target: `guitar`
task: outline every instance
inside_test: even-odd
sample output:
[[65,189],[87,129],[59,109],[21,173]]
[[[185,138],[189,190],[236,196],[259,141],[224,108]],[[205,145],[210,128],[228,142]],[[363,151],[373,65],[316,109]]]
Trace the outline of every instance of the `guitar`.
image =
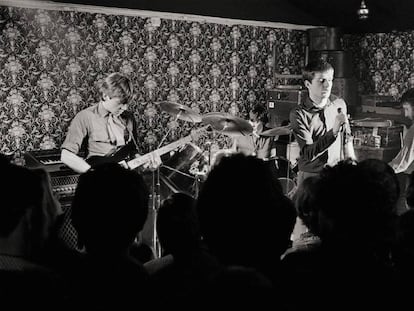
[[118,163],[130,169],[134,169],[139,167],[148,162],[156,155],[161,156],[170,152],[181,146],[182,146],[194,140],[201,132],[206,130],[211,125],[207,125],[199,129],[192,131],[191,134],[158,149],[153,151],[137,157],[128,161],[125,160],[127,154],[130,150],[131,146],[128,144],[122,147],[110,155],[106,156],[93,156],[87,159],[87,161],[92,167],[100,164],[107,163]]

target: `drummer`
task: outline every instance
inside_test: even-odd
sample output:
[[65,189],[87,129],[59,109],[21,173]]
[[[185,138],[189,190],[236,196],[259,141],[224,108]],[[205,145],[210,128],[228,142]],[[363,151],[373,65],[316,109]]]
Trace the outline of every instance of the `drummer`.
[[276,156],[276,148],[274,142],[275,137],[271,136],[261,136],[261,133],[269,129],[270,129],[267,125],[269,121],[267,114],[266,108],[260,104],[255,104],[249,113],[249,121],[253,128],[252,133],[247,135],[240,135],[235,137],[233,143],[232,149],[236,152],[242,153],[246,155],[252,155],[262,159],[267,160]]

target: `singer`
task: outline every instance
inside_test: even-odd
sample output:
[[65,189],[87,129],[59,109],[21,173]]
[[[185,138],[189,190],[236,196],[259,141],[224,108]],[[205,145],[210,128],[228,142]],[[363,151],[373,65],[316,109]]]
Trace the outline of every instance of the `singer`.
[[[61,161],[75,171],[81,173],[85,172],[91,168],[87,161],[78,155],[85,141],[86,143],[86,158],[94,156],[100,156],[104,157],[111,154],[121,147],[128,144],[132,147],[127,149],[132,157],[138,152],[136,143],[137,139],[136,124],[132,112],[127,111],[128,105],[132,98],[133,94],[133,87],[131,81],[126,77],[118,73],[112,73],[105,78],[100,88],[102,99],[100,102],[77,113],[71,122],[64,143],[62,144]],[[159,159],[153,159],[151,166],[158,166],[162,160]]]
[[339,161],[343,159],[343,149],[341,135],[339,135],[341,128],[349,128],[347,117],[347,107],[344,100],[334,95],[331,95],[334,73],[334,68],[328,62],[321,60],[308,63],[303,72],[304,85],[308,90],[308,96],[305,101],[290,112],[290,121],[293,133],[300,147],[300,156],[298,162],[298,176],[297,183],[300,184],[306,177],[318,175],[325,165],[333,166]]

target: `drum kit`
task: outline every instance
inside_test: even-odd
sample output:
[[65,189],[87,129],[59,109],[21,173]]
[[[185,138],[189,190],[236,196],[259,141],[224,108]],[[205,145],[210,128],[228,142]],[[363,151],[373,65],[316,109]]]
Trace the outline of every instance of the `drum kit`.
[[[180,192],[184,192],[197,198],[200,185],[206,177],[211,168],[223,157],[229,156],[235,152],[230,149],[222,149],[212,153],[211,142],[206,142],[209,147],[207,160],[201,149],[190,140],[180,147],[178,151],[172,154],[157,170],[152,172],[152,192],[151,196],[152,214],[152,234],[151,241],[156,257],[161,256],[161,249],[157,239],[156,226],[157,211],[161,203],[161,181],[167,187],[167,191],[171,193]],[[162,111],[167,113],[175,119],[193,123],[201,123],[210,128],[214,132],[226,135],[232,137],[249,135],[253,133],[253,128],[249,121],[232,115],[227,113],[213,112],[201,115],[189,107],[172,101],[162,101],[157,103]],[[273,165],[271,165],[283,187],[286,194],[294,189],[290,186],[294,185],[293,178],[293,172],[290,167],[290,162],[279,157],[266,160]],[[274,137],[278,135],[287,135],[291,136],[292,131],[289,127],[283,126],[270,129],[258,134],[264,137]],[[169,129],[162,138],[156,150],[164,149],[166,146],[161,147],[168,136],[171,129]]]
[[[157,103],[161,110],[167,113],[178,120],[194,123],[201,123],[210,127],[214,132],[226,135],[232,137],[249,135],[253,133],[253,128],[249,121],[232,115],[227,113],[217,112],[212,112],[201,115],[189,107],[172,101],[162,101]],[[232,149],[223,149],[212,153],[210,148],[208,154],[207,165],[202,166],[201,170],[193,168],[203,162],[202,151],[197,145],[191,143],[187,143],[178,154],[174,155],[171,160],[167,161],[167,165],[163,165],[172,173],[165,175],[170,179],[174,178],[179,179],[178,175],[187,178],[193,178],[195,181],[195,189],[191,195],[198,196],[199,184],[206,176],[211,167],[221,159],[234,153]],[[277,177],[282,184],[286,195],[292,190],[292,180],[294,185],[295,174],[290,161],[283,157],[274,157],[267,160],[271,165]],[[292,136],[292,129],[288,126],[280,126],[263,131],[259,135],[265,137],[274,137],[282,135],[287,135]],[[168,132],[161,141],[159,147],[161,146],[168,134]],[[210,147],[212,142],[207,142]]]

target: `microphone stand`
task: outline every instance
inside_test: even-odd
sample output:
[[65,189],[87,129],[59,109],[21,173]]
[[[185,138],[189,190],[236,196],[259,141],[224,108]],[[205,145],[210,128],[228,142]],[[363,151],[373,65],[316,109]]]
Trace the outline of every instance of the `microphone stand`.
[[[290,144],[291,144],[292,133],[289,133],[288,143],[287,148],[287,183],[289,182],[290,174],[290,160],[291,152],[290,148],[291,148]],[[286,185],[286,196],[289,192],[288,185]]]
[[[158,239],[156,222],[157,224],[157,218],[158,210],[161,205],[161,195],[160,172],[160,166],[158,166],[157,169],[152,172],[152,193],[151,195],[152,199],[151,204],[153,215],[153,234],[152,245],[156,258],[160,258],[162,254],[161,246]],[[165,140],[171,131],[170,127],[162,138],[156,149],[158,150],[162,145]],[[177,122],[182,112],[181,109],[173,121]]]

